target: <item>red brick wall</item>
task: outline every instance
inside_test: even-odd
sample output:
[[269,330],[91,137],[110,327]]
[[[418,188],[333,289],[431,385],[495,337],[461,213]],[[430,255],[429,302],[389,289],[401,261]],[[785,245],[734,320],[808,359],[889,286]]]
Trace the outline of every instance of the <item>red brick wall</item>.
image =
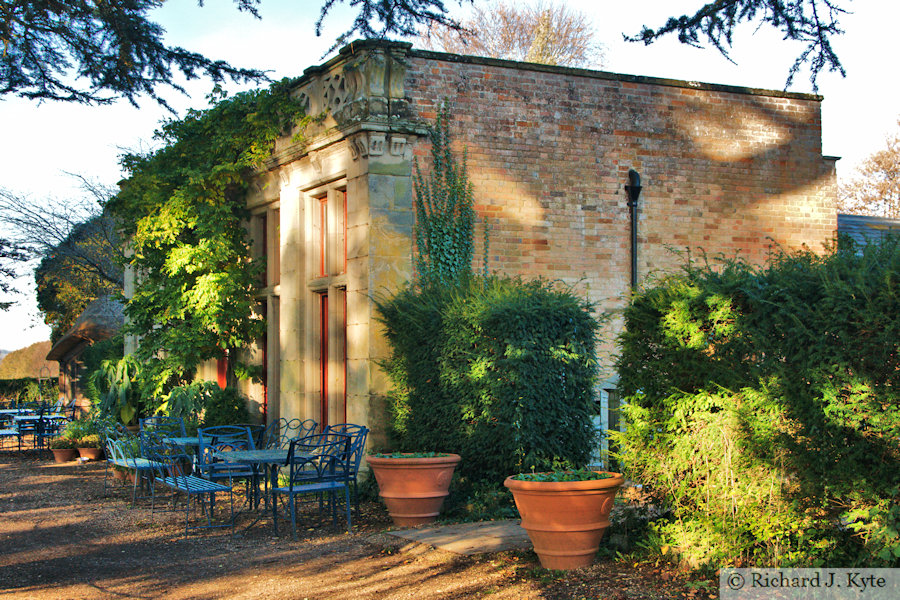
[[[757,263],[763,260],[772,241],[790,249],[806,244],[817,251],[836,229],[833,164],[821,157],[820,100],[813,96],[749,90],[518,65],[490,61],[450,60],[447,56],[415,51],[410,58],[406,90],[417,117],[433,121],[441,99],[449,101],[454,120],[451,129],[460,148],[467,147],[470,178],[475,186],[477,211],[491,222],[490,267],[495,270],[578,282],[607,308],[617,306],[628,289],[630,272],[628,211],[624,189],[629,167],[641,172],[643,187],[639,205],[639,277],[655,269],[672,269],[680,260],[665,247],[737,254]],[[427,165],[428,145],[420,143],[415,155]]]

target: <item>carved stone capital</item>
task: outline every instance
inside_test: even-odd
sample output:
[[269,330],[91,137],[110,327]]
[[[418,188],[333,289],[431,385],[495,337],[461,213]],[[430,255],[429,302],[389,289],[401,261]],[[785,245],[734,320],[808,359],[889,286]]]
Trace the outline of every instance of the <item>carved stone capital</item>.
[[373,132],[368,134],[368,147],[370,156],[379,156],[383,155],[385,150],[386,136],[381,133],[375,133]]
[[367,158],[369,155],[369,141],[367,132],[361,132],[348,139],[348,148],[350,149],[351,157],[354,161],[363,158]]
[[312,151],[308,154],[309,158],[310,164],[317,175],[321,175],[323,170],[322,158],[319,152]]
[[395,135],[390,137],[390,154],[393,156],[403,156],[407,143],[407,138],[405,137]]

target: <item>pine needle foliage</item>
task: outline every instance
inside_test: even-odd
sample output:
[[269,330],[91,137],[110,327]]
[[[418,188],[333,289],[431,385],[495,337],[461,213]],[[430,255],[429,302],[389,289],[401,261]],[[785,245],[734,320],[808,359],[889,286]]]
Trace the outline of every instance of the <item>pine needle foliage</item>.
[[657,494],[659,501],[672,509],[673,519],[656,525],[656,542],[679,550],[681,558],[697,566],[900,566],[900,295],[900,241],[898,237],[860,249],[835,245],[821,256],[809,251],[776,253],[762,269],[732,259],[718,265],[690,262],[683,271],[639,292],[626,311],[618,366],[628,429],[616,439],[629,476]]
[[822,71],[836,72],[845,77],[845,71],[832,45],[832,38],[844,34],[838,19],[849,11],[840,7],[843,2],[836,0],[715,0],[702,5],[696,13],[669,18],[666,23],[655,30],[645,26],[636,36],[625,36],[626,41],[641,42],[647,45],[673,33],[681,43],[699,47],[705,42],[713,46],[725,57],[731,61],[729,53],[737,27],[743,23],[758,22],[758,27],[769,26],[779,30],[785,40],[793,40],[806,45],[791,67],[784,88],[790,87],[794,77],[804,65],[808,65],[813,91],[817,90],[817,78]]
[[449,108],[445,103],[438,113],[435,125],[429,130],[432,163],[428,177],[423,176],[417,160],[415,164],[414,186],[416,219],[414,263],[418,279],[426,284],[451,282],[462,275],[471,273],[474,254],[474,233],[475,217],[473,184],[468,180],[465,152],[461,161],[457,160],[451,148],[450,123],[451,117]]
[[277,137],[309,122],[300,103],[291,94],[293,81],[285,79],[266,89],[242,93],[220,101],[207,110],[189,112],[184,119],[167,121],[155,135],[165,146],[147,155],[126,154],[121,163],[130,174],[109,206],[122,224],[124,238],[130,240],[130,263],[137,277],[134,293],[126,308],[128,333],[138,336],[137,358],[145,363],[146,393],[160,397],[172,386],[189,382],[199,364],[209,359],[226,358],[241,371],[236,350],[248,346],[262,335],[265,323],[254,314],[257,277],[262,265],[252,262],[246,224],[245,194],[258,169],[269,156]]

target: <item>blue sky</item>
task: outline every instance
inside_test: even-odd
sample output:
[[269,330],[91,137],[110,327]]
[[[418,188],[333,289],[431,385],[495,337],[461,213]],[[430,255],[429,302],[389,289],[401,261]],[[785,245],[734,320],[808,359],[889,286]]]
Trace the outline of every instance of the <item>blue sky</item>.
[[[116,159],[122,150],[153,147],[152,133],[166,113],[148,99],[137,109],[124,102],[108,107],[90,107],[9,99],[0,101],[0,118],[5,136],[0,148],[0,185],[39,202],[48,195],[63,198],[77,192],[74,180],[64,173],[78,173],[114,184],[121,176]],[[643,24],[658,26],[669,16],[683,14],[700,5],[702,0],[570,0],[566,3],[592,17],[599,39],[606,44],[606,71],[772,89],[783,89],[787,73],[800,48],[768,30],[745,25],[736,36],[731,64],[714,49],[699,49],[682,46],[673,39],[647,46],[622,41],[622,33],[637,33]],[[167,30],[167,41],[237,65],[269,69],[273,78],[299,75],[309,66],[321,63],[335,36],[348,28],[356,11],[340,4],[327,20],[322,38],[314,35],[320,0],[262,0],[260,21],[237,11],[228,0],[209,0],[203,8],[188,0],[171,0],[151,16]],[[850,174],[858,162],[883,146],[886,135],[896,129],[900,108],[897,98],[900,88],[891,64],[897,52],[893,26],[900,21],[900,1],[841,1],[856,12],[840,19],[847,33],[834,43],[848,73],[845,79],[834,73],[823,73],[819,79],[819,93],[823,95],[823,153],[843,157],[838,166],[840,178]],[[50,335],[36,311],[33,295],[24,294],[18,307],[0,315],[0,349],[15,349],[46,338]],[[189,86],[190,98],[171,93],[166,96],[178,111],[204,106],[210,84],[193,82]],[[806,72],[798,75],[790,91],[812,92]],[[446,0],[453,15],[464,14],[455,0]],[[30,287],[30,276],[20,282],[24,291]]]

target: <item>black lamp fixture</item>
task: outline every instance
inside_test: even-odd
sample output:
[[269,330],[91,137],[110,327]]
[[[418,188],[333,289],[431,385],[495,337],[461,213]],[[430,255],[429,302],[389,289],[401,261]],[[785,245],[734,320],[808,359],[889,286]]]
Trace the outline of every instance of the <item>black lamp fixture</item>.
[[642,188],[640,175],[635,169],[629,169],[628,174],[628,183],[624,187],[628,196],[627,205],[629,207],[631,234],[631,289],[634,290],[637,285],[637,217],[636,212],[637,204]]

